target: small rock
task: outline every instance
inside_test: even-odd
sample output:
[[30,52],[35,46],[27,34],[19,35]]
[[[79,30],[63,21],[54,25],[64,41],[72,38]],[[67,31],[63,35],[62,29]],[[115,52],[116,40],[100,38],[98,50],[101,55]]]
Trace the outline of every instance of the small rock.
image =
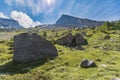
[[107,67],[107,65],[106,64],[102,64],[99,66],[103,67]]
[[76,50],[84,50],[86,49],[82,48],[82,46],[76,46]]
[[82,61],[80,65],[82,68],[86,68],[93,67],[97,67],[97,66],[94,61],[85,59],[85,60]]
[[96,59],[96,61],[101,62],[103,60],[99,59]]
[[86,36],[86,32],[82,32],[81,34],[82,36]]
[[105,39],[110,39],[110,36],[108,35],[103,38]]
[[95,45],[94,48],[99,48],[100,46],[99,45]]
[[59,52],[62,52],[62,50],[59,50]]

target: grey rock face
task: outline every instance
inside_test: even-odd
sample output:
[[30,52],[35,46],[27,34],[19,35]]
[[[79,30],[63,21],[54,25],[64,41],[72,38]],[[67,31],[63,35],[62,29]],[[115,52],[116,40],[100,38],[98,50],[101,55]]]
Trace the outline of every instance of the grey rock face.
[[70,27],[68,26],[73,27],[71,26],[78,27],[93,27],[100,26],[105,22],[103,21],[97,21],[84,18],[86,19],[84,19],[75,17],[68,15],[63,15],[59,18],[61,19],[58,19],[58,21],[56,23],[57,26],[63,26]]
[[70,33],[65,36],[57,40],[55,43],[62,45],[68,45],[72,43],[74,36]]
[[82,68],[86,68],[93,67],[97,67],[94,61],[85,59],[85,60],[82,61],[80,65]]
[[75,40],[75,43],[78,45],[83,45],[88,44],[87,40],[83,38],[84,37],[80,34],[78,33],[74,36]]
[[14,54],[13,59],[15,62],[26,63],[24,62],[29,62],[37,60],[43,60],[49,58],[53,58],[57,56],[58,56],[57,50],[56,49],[52,43],[45,39],[41,37],[36,34],[33,34],[24,33],[14,36]]
[[23,28],[18,22],[12,19],[10,19],[0,18],[0,28]]

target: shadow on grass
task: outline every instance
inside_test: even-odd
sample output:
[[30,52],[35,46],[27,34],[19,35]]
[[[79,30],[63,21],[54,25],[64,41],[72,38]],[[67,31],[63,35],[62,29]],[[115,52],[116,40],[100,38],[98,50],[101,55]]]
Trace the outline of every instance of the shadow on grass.
[[19,74],[19,73],[23,74],[30,71],[32,69],[39,66],[43,65],[46,61],[47,60],[43,61],[36,61],[32,63],[32,62],[27,63],[23,63],[19,64],[13,61],[11,61],[5,64],[0,66],[0,72],[3,73],[9,73],[10,75]]

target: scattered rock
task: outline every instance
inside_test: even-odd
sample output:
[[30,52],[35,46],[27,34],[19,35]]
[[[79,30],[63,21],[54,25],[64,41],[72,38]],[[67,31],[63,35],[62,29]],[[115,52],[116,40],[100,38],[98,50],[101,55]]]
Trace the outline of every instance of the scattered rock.
[[102,48],[104,50],[113,50],[113,48],[111,44],[104,44]]
[[76,46],[76,49],[79,50],[84,50],[86,49],[82,48],[82,46],[78,45],[80,46]]
[[76,47],[78,45],[87,45],[88,43],[86,39],[84,39],[84,37],[80,34],[78,33],[74,36],[70,33],[64,37],[61,38],[56,41],[55,43],[62,45],[71,46],[75,46]]
[[95,45],[94,48],[99,48],[100,46],[99,45]]
[[116,65],[115,64],[114,62],[108,62],[110,61],[106,62],[112,65]]
[[86,68],[93,67],[97,67],[97,66],[94,61],[85,59],[85,60],[82,61],[80,65],[82,68]]
[[86,32],[82,32],[81,34],[82,36],[86,36]]
[[14,54],[13,59],[15,62],[22,63],[29,62],[33,61],[32,62],[36,60],[44,60],[48,58],[52,58],[51,59],[57,56],[58,56],[58,55],[57,51],[55,47],[52,43],[45,39],[41,37],[34,33],[35,34],[24,33],[14,36]]
[[115,31],[110,34],[116,34],[118,32]]
[[69,66],[69,63],[67,62],[63,63],[67,66]]
[[90,35],[86,35],[86,37],[90,37],[94,35],[92,34],[88,34]]
[[110,39],[110,36],[108,35],[103,38],[105,39]]
[[59,50],[59,52],[62,52],[62,50]]
[[111,78],[113,79],[109,79],[112,80],[120,80],[120,78]]
[[49,63],[50,64],[55,64],[54,60],[50,60]]
[[105,64],[101,64],[100,66],[105,68],[106,67],[108,66]]
[[101,62],[103,60],[99,59],[96,59],[96,61]]

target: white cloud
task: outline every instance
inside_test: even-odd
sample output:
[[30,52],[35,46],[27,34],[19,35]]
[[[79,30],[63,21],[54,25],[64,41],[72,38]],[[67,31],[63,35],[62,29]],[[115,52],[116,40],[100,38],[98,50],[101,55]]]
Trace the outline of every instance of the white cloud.
[[46,13],[44,14],[49,15],[49,13],[51,13],[54,9],[56,0],[4,0],[6,3],[7,4],[10,6],[12,6],[12,4],[15,4],[17,6],[27,7],[31,10],[34,15],[37,14],[42,13]]
[[27,0],[14,0],[17,5],[25,6],[25,1]]
[[5,2],[6,3],[10,6],[12,6],[13,3],[16,3],[18,6],[18,4],[23,6],[24,4],[25,6],[25,0],[4,0]]
[[9,17],[8,17],[1,12],[0,13],[0,18],[5,18],[9,19]]
[[38,21],[35,22],[25,13],[17,11],[12,11],[10,17],[11,15],[11,18],[19,22],[19,24],[26,28],[33,27],[37,26],[35,25],[39,25],[42,24]]
[[14,0],[3,0],[10,6],[11,6]]
[[50,13],[54,10],[55,4],[55,0],[26,0],[25,2],[27,7],[29,7],[34,15],[37,14],[41,13],[45,13],[46,15],[50,15],[48,14]]

